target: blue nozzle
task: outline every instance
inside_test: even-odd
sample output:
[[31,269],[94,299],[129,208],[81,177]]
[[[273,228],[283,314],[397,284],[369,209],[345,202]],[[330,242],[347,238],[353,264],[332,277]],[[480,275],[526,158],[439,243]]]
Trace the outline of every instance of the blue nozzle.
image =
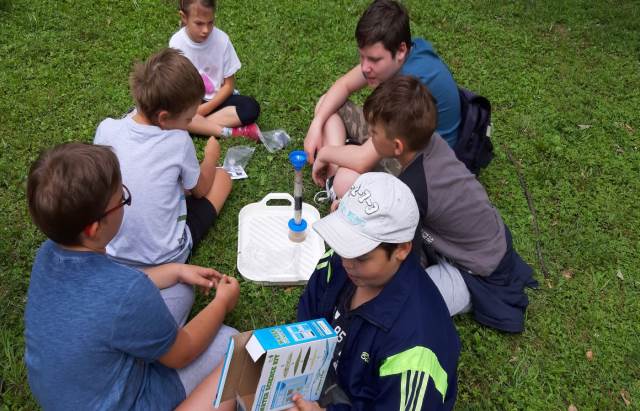
[[296,150],[289,153],[289,159],[291,163],[296,171],[300,171],[303,168],[307,161],[307,156],[305,151],[300,150]]
[[293,218],[288,221],[288,226],[291,231],[296,232],[301,232],[307,229],[307,223],[305,219],[301,219],[300,223],[298,225]]

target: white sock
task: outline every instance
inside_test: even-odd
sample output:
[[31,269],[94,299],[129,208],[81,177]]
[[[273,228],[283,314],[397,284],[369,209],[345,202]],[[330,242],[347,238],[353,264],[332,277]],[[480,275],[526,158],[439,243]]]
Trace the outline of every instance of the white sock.
[[232,129],[228,127],[223,127],[222,130],[222,136],[226,138],[232,136]]

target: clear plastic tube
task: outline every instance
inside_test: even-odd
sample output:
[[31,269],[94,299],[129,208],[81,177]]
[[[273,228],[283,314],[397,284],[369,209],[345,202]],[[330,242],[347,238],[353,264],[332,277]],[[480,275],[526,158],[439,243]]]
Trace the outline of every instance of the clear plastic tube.
[[294,189],[294,220],[296,224],[300,224],[302,217],[302,206],[303,184],[303,178],[301,170],[295,170]]

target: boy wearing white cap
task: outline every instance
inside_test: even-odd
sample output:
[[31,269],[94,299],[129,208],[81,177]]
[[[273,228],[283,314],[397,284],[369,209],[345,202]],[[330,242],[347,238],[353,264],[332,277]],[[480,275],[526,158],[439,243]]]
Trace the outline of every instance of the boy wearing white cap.
[[331,248],[320,261],[299,302],[298,321],[324,317],[338,333],[338,342],[319,404],[305,401],[297,394],[294,398],[298,410],[317,410],[324,406],[329,410],[451,410],[455,402],[457,383],[456,372],[460,343],[446,306],[437,288],[421,267],[417,256],[412,253],[412,243],[419,219],[419,211],[411,189],[397,178],[385,173],[367,173],[360,176],[342,199],[337,210],[314,224],[313,228],[321,235]]

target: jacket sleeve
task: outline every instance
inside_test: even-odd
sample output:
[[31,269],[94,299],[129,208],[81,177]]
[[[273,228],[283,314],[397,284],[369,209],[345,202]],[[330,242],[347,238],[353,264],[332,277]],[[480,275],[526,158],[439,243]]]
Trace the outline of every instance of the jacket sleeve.
[[448,375],[435,353],[426,347],[418,345],[385,358],[380,365],[378,378],[377,397],[372,405],[353,408],[358,409],[414,411],[439,410],[452,410],[456,389],[455,384],[456,376]]
[[329,281],[331,278],[332,267],[330,261],[334,251],[330,248],[322,257],[319,261],[314,272],[310,278],[300,298],[297,313],[297,321],[304,321],[314,319],[321,317],[323,313],[320,312],[320,303],[325,292]]

